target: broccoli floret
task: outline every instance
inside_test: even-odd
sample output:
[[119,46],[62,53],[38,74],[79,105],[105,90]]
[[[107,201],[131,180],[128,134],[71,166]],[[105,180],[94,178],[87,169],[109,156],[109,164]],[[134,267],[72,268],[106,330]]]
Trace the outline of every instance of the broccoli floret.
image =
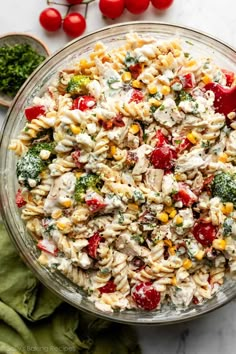
[[67,87],[67,92],[71,94],[72,96],[81,95],[88,93],[87,85],[90,83],[90,79],[88,76],[82,75],[74,75],[70,80]]
[[29,178],[31,180],[35,180],[37,185],[40,181],[39,174],[41,173],[45,166],[44,162],[43,162],[39,156],[27,152],[17,163],[16,171],[19,182],[21,184],[28,188],[30,188],[31,187],[29,182]]
[[91,173],[92,174],[87,174],[83,176],[82,176],[78,179],[76,179],[75,192],[75,199],[77,202],[81,202],[83,200],[84,194],[85,193],[87,189],[98,190],[101,188],[102,184],[102,182],[99,176]]
[[43,143],[39,143],[34,145],[29,149],[29,153],[35,155],[39,155],[42,150],[47,150],[51,152],[53,152],[54,149],[56,145],[56,143],[54,142],[46,143],[47,142]]
[[229,236],[232,232],[233,219],[231,218],[227,218],[224,220],[223,227],[223,235],[225,236]]
[[176,105],[178,106],[181,101],[192,101],[194,100],[192,96],[192,95],[187,92],[183,90],[182,90],[178,92],[175,100]]
[[220,172],[222,173],[217,174],[214,178],[211,185],[211,192],[213,197],[219,197],[223,203],[230,202],[232,202],[236,208],[236,183],[235,176],[228,173]]

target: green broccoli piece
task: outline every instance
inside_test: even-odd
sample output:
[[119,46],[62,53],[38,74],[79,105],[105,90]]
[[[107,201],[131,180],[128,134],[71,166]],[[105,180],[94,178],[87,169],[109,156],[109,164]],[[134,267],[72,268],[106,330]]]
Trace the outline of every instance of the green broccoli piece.
[[223,203],[230,202],[232,202],[236,208],[236,183],[235,176],[228,173],[221,172],[215,176],[211,184],[211,192],[213,197],[219,197]]
[[47,143],[45,142],[43,143],[39,143],[34,145],[29,149],[29,153],[35,155],[39,155],[42,150],[47,150],[51,152],[53,152],[54,149],[56,145],[56,143],[54,142]]
[[229,236],[232,232],[233,219],[231,218],[227,218],[224,220],[223,227],[223,235],[225,236]]
[[77,179],[76,178],[75,193],[75,199],[77,202],[81,202],[83,199],[84,195],[87,190],[87,189],[98,190],[102,187],[102,182],[99,176],[91,173],[92,174],[87,174]]
[[67,87],[67,92],[71,94],[72,96],[81,95],[88,93],[87,85],[90,83],[90,79],[88,76],[82,75],[74,75],[70,80]]
[[31,188],[29,183],[29,179],[35,180],[38,185],[40,181],[39,175],[45,167],[45,163],[43,162],[39,156],[32,154],[28,151],[17,163],[16,172],[19,183],[23,185],[28,188]]
[[177,106],[181,103],[179,102],[186,101],[194,101],[193,97],[192,96],[192,95],[187,92],[183,90],[182,90],[178,92],[176,97],[175,102]]

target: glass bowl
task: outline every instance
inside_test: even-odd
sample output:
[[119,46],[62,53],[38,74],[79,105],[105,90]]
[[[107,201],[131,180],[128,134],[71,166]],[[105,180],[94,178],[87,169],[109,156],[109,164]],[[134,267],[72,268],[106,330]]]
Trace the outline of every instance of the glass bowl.
[[21,256],[42,283],[64,300],[77,308],[110,320],[132,324],[167,324],[192,319],[218,308],[231,300],[236,294],[236,283],[231,279],[227,279],[220,292],[212,299],[199,306],[193,305],[186,309],[178,310],[163,307],[160,311],[153,311],[149,312],[134,310],[127,310],[122,312],[106,313],[99,311],[87,298],[85,294],[59,272],[52,272],[38,263],[37,258],[39,253],[31,236],[27,233],[24,223],[21,219],[19,211],[15,204],[15,195],[18,187],[15,174],[16,158],[13,153],[8,151],[8,146],[11,138],[16,137],[25,124],[24,108],[30,105],[34,97],[39,95],[47,89],[48,82],[53,79],[59,70],[66,67],[69,63],[77,61],[81,57],[87,56],[92,50],[94,45],[97,41],[103,41],[109,48],[118,46],[123,44],[126,34],[132,30],[140,34],[150,34],[161,39],[165,39],[177,36],[181,38],[184,48],[197,56],[212,57],[222,67],[236,72],[236,53],[234,49],[218,40],[194,30],[174,25],[154,22],[132,22],[124,23],[102,29],[71,42],[48,59],[34,72],[21,89],[9,110],[2,132],[0,157],[1,169],[0,189],[1,193],[1,207],[4,221],[8,231]]

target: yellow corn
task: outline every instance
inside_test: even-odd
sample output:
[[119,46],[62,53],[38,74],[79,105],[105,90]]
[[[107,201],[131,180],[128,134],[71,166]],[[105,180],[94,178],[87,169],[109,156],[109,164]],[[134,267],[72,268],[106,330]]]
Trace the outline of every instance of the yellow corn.
[[66,229],[67,225],[64,223],[58,221],[56,224],[58,229],[62,231]]
[[80,133],[81,131],[80,127],[77,126],[73,124],[72,125],[71,123],[70,128],[72,132],[72,133],[76,135]]
[[164,85],[161,90],[161,93],[164,95],[168,95],[170,92],[170,87],[165,85]]
[[179,181],[177,182],[181,181],[185,181],[186,179],[186,175],[182,173],[183,174],[180,173],[178,174],[176,174],[175,177],[176,181]]
[[170,218],[172,219],[176,216],[177,212],[176,210],[173,210],[169,215]]
[[113,157],[116,153],[117,149],[117,147],[113,145],[112,145],[110,148],[110,152]]
[[199,251],[198,252],[194,257],[198,260],[200,260],[198,261],[202,260],[205,254],[205,252],[201,250]]
[[213,248],[214,248],[221,251],[225,250],[226,246],[226,241],[222,239],[215,239],[212,244]]
[[193,66],[197,64],[196,61],[197,60],[189,60],[186,64],[187,67]]
[[172,285],[175,286],[177,285],[177,281],[175,275],[172,279]]
[[172,247],[172,241],[168,239],[166,239],[165,241],[164,239],[164,244],[169,247]]
[[162,102],[154,98],[150,98],[149,100],[149,104],[154,106],[157,107],[161,106]]
[[132,124],[129,129],[129,132],[133,134],[137,134],[140,130],[140,128],[138,124]]
[[76,178],[80,178],[83,173],[84,172],[76,172],[76,175],[75,173]]
[[166,206],[164,209],[169,215],[171,212],[175,210],[175,208],[171,206]]
[[91,66],[87,60],[85,59],[81,59],[79,63],[81,69],[87,69],[91,67]]
[[149,94],[153,95],[157,93],[157,91],[158,91],[156,86],[154,84],[150,84],[149,86],[148,84],[148,90]]
[[73,202],[69,199],[62,201],[60,204],[66,208],[67,208],[71,207],[72,203]]
[[179,57],[181,55],[181,51],[177,49],[174,49],[173,53],[174,55],[174,57]]
[[143,85],[141,84],[143,83],[137,80],[134,80],[132,83],[132,85],[134,88],[141,89]]
[[134,211],[138,211],[139,210],[139,206],[137,204],[133,203],[129,203],[128,205],[128,209]]
[[176,247],[170,247],[168,250],[170,255],[172,255],[172,256],[176,254]]
[[221,210],[223,213],[223,214],[227,215],[233,212],[234,208],[233,203],[229,202],[228,202],[224,204],[223,204],[221,208]]
[[208,84],[208,83],[212,82],[212,80],[210,76],[209,75],[204,75],[202,78],[202,82],[203,80],[204,84]]
[[188,134],[187,135],[187,139],[193,144],[197,144],[199,139],[198,138],[198,134],[194,133],[196,132],[192,132]]
[[177,225],[181,225],[183,222],[183,217],[182,217],[179,215],[177,215],[175,219],[175,224]]
[[183,267],[187,270],[191,268],[192,266],[192,261],[189,259],[185,259],[183,262]]
[[53,219],[59,219],[57,218],[61,217],[62,213],[62,210],[58,209],[56,210],[54,210],[51,215]]
[[132,77],[130,72],[124,72],[122,75],[122,80],[125,82],[129,82],[130,81]]
[[222,155],[221,153],[218,159],[219,162],[226,163],[228,159],[228,155],[226,153],[222,153]]
[[157,219],[164,223],[168,222],[168,220],[169,218],[167,213],[165,212],[161,212],[161,213],[157,215]]

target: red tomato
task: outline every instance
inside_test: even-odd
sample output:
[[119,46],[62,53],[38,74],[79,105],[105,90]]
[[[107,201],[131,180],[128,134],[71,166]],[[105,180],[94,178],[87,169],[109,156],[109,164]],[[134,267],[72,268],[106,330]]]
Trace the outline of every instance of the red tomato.
[[158,147],[162,146],[166,144],[168,144],[168,140],[166,136],[160,131],[162,130],[157,130],[156,135],[157,140],[156,147]]
[[135,89],[134,89],[131,96],[129,103],[133,102],[137,103],[141,103],[139,102],[143,101],[144,95],[142,91]]
[[38,242],[37,247],[43,251],[55,256],[57,255],[58,251],[58,250],[55,244],[51,241],[46,239],[43,239]]
[[18,208],[20,208],[27,204],[25,200],[23,199],[22,194],[20,189],[18,189],[15,199],[16,204]]
[[193,88],[197,85],[196,84],[195,77],[193,73],[187,73],[187,74],[180,76],[180,80],[182,84],[184,89]]
[[73,37],[77,37],[81,35],[85,31],[86,27],[86,22],[84,17],[79,13],[69,13],[65,18],[63,22],[63,29],[67,35]]
[[204,246],[211,246],[211,245],[213,241],[216,237],[216,230],[215,226],[212,225],[212,223],[204,223],[201,221],[200,221],[196,223],[193,228],[193,235],[197,241],[203,245]]
[[169,170],[173,167],[174,163],[174,161],[173,161],[176,157],[176,152],[172,149],[171,149],[169,145],[162,145],[164,146],[157,147],[154,149],[150,156],[150,160],[154,167],[155,168],[167,170]]
[[138,0],[140,1],[134,0],[125,0],[125,5],[128,11],[134,14],[140,14],[144,12],[148,7],[150,2],[150,0]]
[[96,102],[95,98],[91,96],[81,96],[77,98],[73,101],[73,109],[78,109],[82,111],[89,110],[87,109],[91,109],[95,106]]
[[171,6],[174,0],[151,0],[152,5],[156,8],[160,10],[165,10]]
[[232,87],[231,86],[234,81],[235,76],[234,72],[229,71],[224,69],[222,69],[222,71],[224,74],[226,78],[226,86]]
[[107,284],[102,287],[98,288],[98,289],[101,294],[104,293],[112,293],[116,291],[116,286],[112,280],[111,280],[107,282]]
[[114,19],[122,15],[123,12],[125,7],[125,0],[100,0],[99,3],[99,8],[103,15],[109,18]]
[[182,202],[184,206],[190,206],[195,202],[197,201],[197,196],[186,186],[182,185],[179,191],[173,196],[174,200]]
[[40,105],[42,106],[36,106],[28,107],[25,109],[25,113],[26,119],[29,121],[33,121],[31,120],[36,119],[41,115],[45,115],[46,110],[44,106]]
[[160,293],[153,287],[151,282],[142,282],[142,283],[135,285],[133,289],[132,290],[132,298],[138,306],[140,308],[150,311],[156,309],[160,301]]
[[47,8],[41,12],[39,19],[41,26],[46,30],[52,32],[57,31],[61,26],[62,22],[62,18],[60,13],[57,9],[53,8]]
[[90,211],[95,213],[96,212],[102,209],[106,206],[106,204],[95,198],[91,199],[87,199],[86,202],[86,203],[88,206]]
[[[187,149],[191,148],[192,144],[187,138],[183,138],[180,144],[177,145],[176,150],[177,154],[181,153],[185,150],[189,150]],[[175,144],[175,141],[174,142]]]
[[87,248],[89,256],[96,259],[97,255],[97,249],[99,245],[100,241],[101,243],[102,238],[99,234],[98,232],[97,232],[93,234],[93,236],[88,239],[89,245],[88,243],[88,248]]
[[66,0],[68,3],[73,5],[82,3],[83,0]]
[[137,63],[137,64],[129,66],[129,70],[132,76],[132,78],[137,79],[140,74],[141,74],[142,70],[142,65],[139,63]]
[[79,150],[76,151],[72,152],[71,156],[77,168],[79,168],[79,169],[83,167],[85,165],[79,161],[80,156],[81,154]]

